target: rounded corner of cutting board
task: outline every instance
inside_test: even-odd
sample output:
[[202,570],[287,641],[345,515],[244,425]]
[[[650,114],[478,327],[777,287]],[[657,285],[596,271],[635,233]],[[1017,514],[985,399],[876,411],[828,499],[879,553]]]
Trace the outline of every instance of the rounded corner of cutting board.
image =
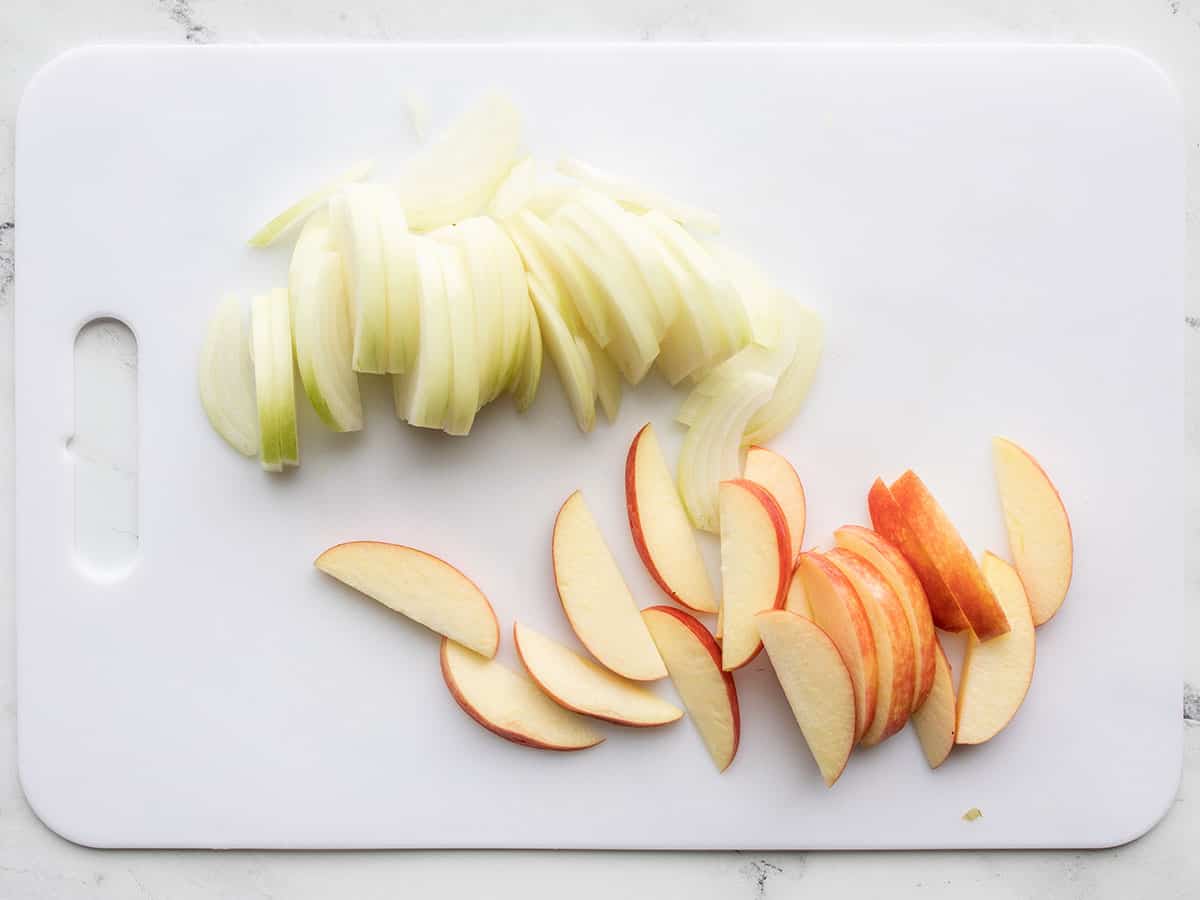
[[64,840],[81,847],[92,849],[101,849],[114,846],[100,837],[95,822],[86,821],[91,806],[69,802],[60,805],[59,800],[64,797],[63,792],[40,781],[47,772],[43,766],[29,759],[29,747],[32,742],[27,740],[18,744],[17,774],[22,793],[27,804],[37,820],[48,830]]

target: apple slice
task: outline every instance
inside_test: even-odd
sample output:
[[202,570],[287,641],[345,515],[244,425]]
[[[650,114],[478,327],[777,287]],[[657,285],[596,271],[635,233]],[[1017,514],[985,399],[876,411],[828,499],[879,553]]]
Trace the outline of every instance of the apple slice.
[[811,753],[817,763],[827,787],[832,786],[843,772],[854,745],[856,729],[855,694],[849,671],[835,644],[823,630],[808,619],[784,609],[758,613],[756,623],[770,661]]
[[908,719],[912,708],[914,685],[915,656],[913,639],[903,604],[880,573],[868,562],[850,551],[839,548],[826,554],[826,559],[839,568],[858,594],[869,621],[876,650],[877,668],[877,703],[874,717],[861,739],[864,746],[872,746],[901,730]]
[[210,322],[202,350],[199,371],[199,388],[204,409],[214,429],[237,451],[247,456],[253,456],[259,452],[259,436],[253,370],[243,322],[244,313],[241,300],[237,296],[227,295],[220,303]]
[[874,638],[863,602],[850,582],[838,567],[817,552],[809,551],[801,554],[797,563],[796,575],[801,581],[803,592],[811,608],[813,621],[829,635],[843,657],[854,685],[856,717],[855,740],[860,739],[876,716],[878,692],[878,662]]
[[249,246],[262,247],[270,246],[293,226],[326,204],[328,200],[339,192],[348,184],[362,180],[368,176],[373,166],[371,160],[357,163],[294,203],[257,231],[248,241]]
[[784,609],[809,619],[813,619],[813,612],[804,587],[804,583],[797,568],[793,572],[790,582],[788,594],[784,605]]
[[962,538],[944,511],[921,480],[912,470],[907,470],[891,487],[891,492],[903,514],[906,523],[949,589],[976,637],[985,642],[1008,632],[1009,626],[1004,611]]
[[793,466],[782,456],[764,447],[754,446],[747,450],[743,478],[761,485],[774,497],[783,512],[788,524],[791,546],[791,561],[800,554],[806,522],[806,499],[802,483]]
[[652,426],[648,422],[636,435],[628,451],[625,470],[626,505],[634,544],[650,575],[668,596],[681,605],[700,612],[712,613],[718,610],[717,598],[694,533]]
[[444,637],[440,653],[442,673],[450,693],[461,708],[480,725],[499,736],[515,743],[540,749],[567,751],[587,749],[603,742],[603,736],[594,731],[586,719],[554,703],[529,678]]
[[920,581],[912,567],[897,548],[874,531],[855,525],[846,525],[834,533],[835,545],[857,554],[873,566],[884,578],[903,604],[913,638],[915,653],[913,707],[914,712],[923,704],[932,686],[935,667],[935,650],[936,638],[928,602]]
[[1034,670],[1036,650],[1035,628],[1028,599],[1019,573],[1008,563],[988,551],[982,557],[982,571],[1004,610],[1011,628],[1009,632],[984,643],[969,636],[960,681],[957,711],[956,742],[962,744],[979,744],[991,739],[1011,721],[1027,694]]
[[723,624],[722,667],[729,672],[748,664],[763,647],[754,618],[758,612],[784,607],[791,579],[791,545],[786,518],[775,499],[760,485],[744,480],[731,480],[720,484],[720,526]]
[[437,557],[411,547],[374,541],[355,541],[333,546],[320,555],[313,564],[320,570],[392,609],[488,658],[495,656],[499,643],[498,622],[489,601],[479,588],[459,570]]
[[993,442],[995,469],[1011,548],[1016,568],[1027,591],[1035,626],[1040,626],[1053,617],[1064,600],[1072,578],[1073,560],[1073,541],[1070,523],[1060,495],[1045,471],[1029,453],[1011,441],[996,437]]
[[950,667],[940,643],[935,640],[935,672],[932,687],[924,703],[912,716],[914,728],[929,766],[936,769],[945,761],[954,746],[956,722],[956,701]]
[[926,594],[934,626],[946,631],[959,632],[970,627],[941,574],[905,521],[903,513],[887,485],[878,477],[869,491],[868,506],[875,531],[898,548],[917,574]]
[[718,770],[724,772],[732,762],[738,749],[740,733],[740,715],[736,687],[732,675],[722,669],[720,648],[704,626],[690,614],[668,606],[654,606],[643,611],[642,616],[667,668],[674,686]]
[[565,501],[556,518],[552,541],[552,555],[556,585],[566,615],[576,635],[593,656],[609,669],[626,678],[637,681],[647,681],[665,677],[667,671],[641,618],[638,609],[597,524],[580,491],[576,491]]
[[638,684],[628,681],[576,654],[567,647],[517,622],[514,626],[514,640],[518,654],[528,673],[543,691],[558,704],[574,712],[622,725],[638,727],[654,727],[677,721],[683,712]]

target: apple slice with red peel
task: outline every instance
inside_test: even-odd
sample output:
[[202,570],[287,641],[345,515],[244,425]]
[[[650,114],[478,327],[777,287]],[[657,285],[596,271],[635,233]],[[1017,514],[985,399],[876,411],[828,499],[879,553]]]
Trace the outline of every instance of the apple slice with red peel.
[[704,626],[690,614],[668,606],[654,606],[643,611],[642,616],[669,672],[673,684],[719,771],[727,769],[737,753],[740,733],[740,717],[737,693],[732,675],[722,670],[720,648]]
[[1009,626],[1004,611],[959,532],[923,482],[912,470],[908,470],[892,484],[891,491],[904,516],[906,523],[949,589],[976,637],[985,642],[1009,631]]
[[786,600],[784,605],[784,609],[809,619],[813,618],[812,608],[805,591],[803,580],[797,568],[792,575]]
[[940,643],[935,640],[935,671],[932,687],[924,703],[912,716],[914,728],[929,766],[936,769],[945,761],[955,744],[956,728],[956,700],[950,666]]
[[874,638],[862,601],[852,585],[840,569],[817,552],[807,551],[800,555],[796,570],[812,612],[812,620],[830,636],[845,661],[854,686],[856,715],[855,740],[860,739],[875,718],[878,692],[878,663]]
[[754,617],[758,612],[783,607],[789,591],[791,570],[791,546],[787,522],[777,502],[762,486],[746,480],[733,480],[721,483],[719,496],[723,618],[722,665],[726,671],[732,671],[750,662],[762,647]]
[[957,709],[956,742],[962,744],[979,744],[991,739],[1011,721],[1027,694],[1034,670],[1036,651],[1035,628],[1028,599],[1021,578],[1013,566],[989,552],[983,555],[982,568],[984,576],[1002,605],[1011,626],[1010,632],[983,643],[969,636],[960,681]]
[[556,518],[552,541],[552,555],[556,584],[565,614],[579,639],[598,661],[617,674],[634,681],[647,681],[665,677],[667,671],[643,622],[630,591],[581,492],[577,490],[565,501]]
[[622,725],[638,727],[658,726],[677,721],[683,714],[681,710],[639,685],[621,678],[608,670],[580,656],[561,644],[519,623],[515,623],[513,635],[518,654],[529,675],[548,696],[561,706],[574,712]]
[[791,560],[799,555],[804,535],[806,519],[806,498],[802,483],[793,466],[781,455],[764,447],[752,446],[747,452],[743,478],[761,485],[776,499],[788,523],[791,546]]
[[499,643],[498,623],[491,605],[480,589],[459,570],[437,557],[412,547],[373,541],[355,541],[333,546],[319,556],[313,564],[320,570],[392,609],[488,658],[495,656]]
[[856,729],[855,694],[849,671],[835,644],[821,628],[807,618],[785,610],[774,610],[757,614],[756,621],[766,651],[801,731],[828,788],[837,781],[844,769],[854,745]]
[[718,610],[717,598],[692,527],[679,496],[678,490],[651,424],[646,424],[635,437],[628,451],[625,470],[626,505],[634,544],[651,577],[674,601],[699,612],[712,613]]
[[872,746],[901,730],[911,714],[914,685],[915,653],[913,639],[903,604],[880,573],[863,558],[847,550],[839,548],[826,554],[826,559],[840,569],[858,594],[869,621],[876,649],[877,669],[877,703],[874,717],[861,739],[864,746]]
[[920,707],[931,689],[935,670],[935,648],[936,638],[928,602],[918,576],[900,551],[892,544],[875,532],[861,526],[847,525],[837,530],[834,535],[836,545],[857,554],[873,566],[883,577],[902,602],[913,638],[915,653],[913,707],[914,711]]
[[874,530],[898,548],[917,574],[927,597],[933,622],[936,627],[949,632],[960,632],[970,627],[941,574],[906,523],[903,513],[887,485],[878,477],[869,491],[868,504]]
[[1035,626],[1040,626],[1054,616],[1064,600],[1072,578],[1073,560],[1073,539],[1069,519],[1059,493],[1042,467],[1027,451],[1006,438],[995,438],[993,442],[995,470],[1014,563],[1027,592]]
[[494,660],[488,659],[444,637],[440,654],[443,677],[453,698],[468,715],[486,729],[512,742],[540,749],[566,751],[586,749],[603,742],[603,736],[594,731],[585,718],[561,707],[544,694],[532,680]]

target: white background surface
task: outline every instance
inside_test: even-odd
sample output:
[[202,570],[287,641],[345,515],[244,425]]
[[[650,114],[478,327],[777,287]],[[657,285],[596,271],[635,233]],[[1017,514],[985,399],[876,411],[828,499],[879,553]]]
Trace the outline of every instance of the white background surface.
[[[1186,896],[1200,880],[1193,839],[1200,822],[1186,801],[1196,773],[1198,728],[1188,724],[1181,798],[1164,823],[1132,847],[1091,854],[772,854],[515,854],[485,853],[307,854],[98,853],[73,847],[42,830],[22,801],[11,760],[0,774],[0,895],[19,897],[393,896],[400,893],[456,895],[473,887],[492,894],[506,882],[522,894],[705,896],[781,896],[853,888],[864,896],[959,896],[966,890],[977,896]],[[16,3],[0,10],[0,252],[0,308],[4,345],[11,341],[11,227],[11,129],[16,100],[31,72],[57,51],[79,43],[100,40],[237,40],[552,37],[658,38],[983,37],[1095,41],[1139,47],[1175,76],[1193,118],[1200,81],[1200,10],[1173,3],[913,4],[902,15],[889,3],[829,4],[801,13],[781,4],[737,4],[735,12],[695,5],[609,4],[593,13],[584,4],[522,5],[493,13],[453,4],[421,13],[389,11],[320,12],[318,4],[146,3],[94,9],[92,4]],[[2,757],[12,760],[11,665],[0,672]],[[0,421],[10,422],[11,383],[8,363],[0,368]],[[1187,679],[1198,684],[1196,629],[1189,618]],[[1195,422],[1188,420],[1189,469],[1196,469]],[[11,463],[4,459],[1,503],[8,509]],[[1189,514],[1196,509],[1196,482],[1188,480]],[[4,614],[0,626],[11,647],[11,613]],[[1200,339],[1196,326],[1181,322],[1191,345]],[[1094,698],[1089,714],[1106,715],[1103,698]],[[0,553],[12,552],[6,521]],[[1189,566],[1189,598],[1194,595],[1195,566]],[[1200,304],[1189,298],[1189,313],[1200,313]],[[1194,688],[1189,693],[1193,718],[1197,701]]]

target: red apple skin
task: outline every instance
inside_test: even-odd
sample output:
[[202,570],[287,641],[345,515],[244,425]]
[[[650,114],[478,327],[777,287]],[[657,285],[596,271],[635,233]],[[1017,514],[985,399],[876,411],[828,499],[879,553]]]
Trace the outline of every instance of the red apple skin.
[[575,746],[567,747],[548,744],[531,740],[525,736],[498,726],[484,719],[464,698],[450,672],[445,650],[450,640],[443,637],[439,653],[441,669],[444,680],[451,695],[462,710],[473,720],[487,730],[506,740],[523,746],[559,752],[572,752],[589,749],[604,741],[603,737],[597,743],[586,746]]
[[900,550],[917,574],[926,594],[934,624],[940,629],[951,632],[960,632],[970,627],[956,600],[932,561],[907,526],[902,510],[882,478],[877,478],[868,493],[868,505],[874,530]]
[[740,741],[740,712],[736,687],[732,674],[722,670],[721,649],[707,628],[692,615],[677,608],[664,605],[658,605],[646,609],[666,614],[675,618],[691,631],[711,657],[717,671],[721,673],[726,689],[731,712],[734,735],[733,746],[729,761],[723,769],[728,767],[736,756]]
[[[780,609],[785,608],[790,587],[793,566],[791,556],[791,541],[788,523],[782,510],[775,498],[764,488],[756,483],[743,479],[732,479],[726,482],[736,484],[754,495],[765,508],[774,526],[779,561],[779,572],[775,599],[770,609]],[[749,664],[762,652],[762,644],[760,640],[757,649],[730,671],[735,671]]]
[[651,577],[668,596],[677,603],[690,610],[702,613],[706,612],[690,604],[668,584],[653,561],[644,537],[636,489],[636,460],[638,448],[643,435],[652,426],[648,422],[638,432],[628,450],[625,468],[625,482],[626,506],[633,542],[638,554]]

